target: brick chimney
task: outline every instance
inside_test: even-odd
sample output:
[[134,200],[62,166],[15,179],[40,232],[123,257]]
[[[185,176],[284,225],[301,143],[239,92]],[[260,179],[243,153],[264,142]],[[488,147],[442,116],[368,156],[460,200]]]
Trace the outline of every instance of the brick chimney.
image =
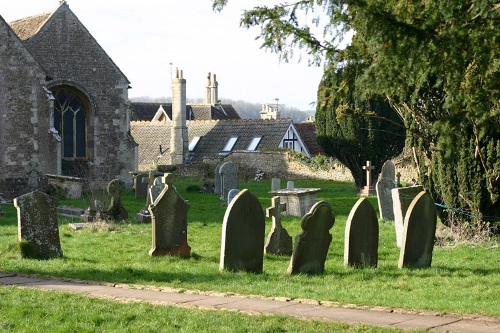
[[184,163],[184,158],[188,151],[188,139],[186,121],[186,81],[183,77],[183,71],[176,69],[175,77],[172,81],[172,122],[170,144],[171,164],[175,165]]
[[207,78],[208,80],[207,85],[205,91],[205,103],[207,104],[216,105],[218,102],[218,83],[216,80],[216,74],[211,74],[209,71]]

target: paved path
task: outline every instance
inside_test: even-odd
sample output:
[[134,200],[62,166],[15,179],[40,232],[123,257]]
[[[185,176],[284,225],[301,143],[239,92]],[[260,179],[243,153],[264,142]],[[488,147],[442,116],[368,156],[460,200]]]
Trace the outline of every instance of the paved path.
[[346,308],[305,303],[296,301],[286,301],[256,298],[191,293],[172,291],[140,290],[121,287],[110,284],[105,285],[91,282],[68,282],[57,280],[42,279],[33,277],[17,275],[13,273],[0,272],[0,285],[11,285],[34,288],[71,292],[87,296],[121,300],[132,300],[167,304],[176,306],[214,309],[237,310],[245,313],[262,314],[280,314],[305,319],[315,319],[352,324],[364,324],[405,329],[418,329],[436,332],[443,332],[500,333],[500,317],[471,316],[466,318],[455,316],[444,316],[436,314],[420,314],[398,313],[387,310],[367,310]]

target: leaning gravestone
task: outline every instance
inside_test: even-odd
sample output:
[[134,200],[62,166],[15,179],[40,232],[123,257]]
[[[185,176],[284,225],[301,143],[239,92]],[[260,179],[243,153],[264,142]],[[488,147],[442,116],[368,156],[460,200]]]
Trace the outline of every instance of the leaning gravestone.
[[221,176],[219,171],[221,166],[223,163],[219,164],[218,164],[215,169],[215,184],[214,193],[217,194],[221,194]]
[[125,189],[125,185],[123,181],[117,179],[113,179],[108,185],[107,190],[111,197],[111,202],[106,214],[110,219],[117,220],[126,220],[128,217],[128,213],[125,209],[121,202],[121,196]]
[[239,168],[233,161],[229,161],[222,164],[219,170],[220,175],[221,179],[221,194],[220,201],[226,201],[229,190],[238,188],[238,184]]
[[398,247],[401,248],[402,244],[402,238],[404,227],[404,223],[405,215],[411,203],[416,196],[423,190],[423,186],[411,186],[413,187],[395,188],[391,190],[392,196],[395,226],[396,238]]
[[379,226],[375,211],[369,201],[365,198],[360,198],[352,208],[347,220],[345,232],[344,261],[344,266],[365,266],[376,267],[378,259]]
[[394,213],[392,196],[391,191],[392,189],[397,187],[397,186],[394,180],[395,176],[395,167],[392,161],[388,160],[383,164],[381,172],[381,177],[376,184],[376,190],[378,202],[380,217],[383,220],[394,220]]
[[331,210],[331,206],[325,201],[319,201],[311,207],[310,211],[302,218],[301,226],[304,231],[296,237],[295,244],[288,270],[288,274],[300,273],[315,274],[323,272],[329,246],[333,237],[329,232],[335,222],[335,218]]
[[420,268],[431,266],[437,219],[437,211],[432,197],[423,190],[415,198],[410,205],[405,217],[402,244],[398,265],[399,268],[407,267]]
[[43,259],[47,259],[64,256],[60,244],[57,216],[57,199],[53,197],[38,191],[34,191],[14,199],[14,204],[18,212],[18,238],[21,243],[21,253],[24,258]]
[[220,261],[220,270],[237,271],[241,270],[256,273],[261,273],[263,269],[263,263],[265,228],[265,219],[263,210],[261,205],[257,198],[248,190],[244,188],[232,201],[226,211],[223,222]]
[[[172,179],[169,174],[165,174],[161,179],[163,185],[161,192],[153,195],[154,199],[149,207],[152,222],[152,247],[149,253],[152,256],[177,255],[184,257],[189,257],[191,249],[187,242],[187,214],[190,204],[179,195],[172,183]],[[158,177],[155,183],[160,179]]]
[[227,204],[229,205],[230,203],[239,192],[240,192],[239,189],[231,189],[228,193]]
[[281,224],[281,213],[286,210],[286,204],[281,204],[279,195],[272,198],[272,206],[266,209],[266,217],[272,217],[272,225],[271,230],[267,238],[265,249],[265,253],[269,253],[279,255],[291,255],[293,250],[292,245],[292,239],[285,228]]

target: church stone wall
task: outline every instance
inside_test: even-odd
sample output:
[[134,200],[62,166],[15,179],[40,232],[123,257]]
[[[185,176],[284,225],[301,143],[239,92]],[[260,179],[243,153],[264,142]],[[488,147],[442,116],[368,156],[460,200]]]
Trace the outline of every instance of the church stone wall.
[[25,186],[27,177],[25,167],[30,161],[36,161],[40,166],[40,171],[44,173],[52,172],[57,166],[54,156],[57,152],[57,141],[49,132],[50,103],[43,87],[46,75],[34,58],[13,32],[4,20],[0,16],[0,171],[0,192],[9,197],[9,193],[16,193]]
[[69,10],[68,6],[62,4],[40,31],[32,38],[25,43],[53,79],[49,84],[51,89],[61,85],[69,85],[80,89],[89,97],[92,107],[90,124],[94,137],[90,144],[90,159],[94,168],[101,168],[101,175],[109,179],[118,178],[128,183],[132,180],[127,172],[137,170],[136,145],[129,132],[128,101],[128,80],[108,56],[74,14]]

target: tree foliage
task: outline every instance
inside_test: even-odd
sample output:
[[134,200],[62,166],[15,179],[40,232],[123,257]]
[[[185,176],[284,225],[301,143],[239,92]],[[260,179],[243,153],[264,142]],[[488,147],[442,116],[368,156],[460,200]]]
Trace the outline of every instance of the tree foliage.
[[[500,4],[495,0],[313,0],[303,0],[272,5],[255,7],[244,12],[241,21],[243,27],[260,26],[262,46],[278,53],[286,61],[297,48],[308,54],[312,63],[323,62],[334,68],[353,60],[360,61],[366,66],[361,75],[356,78],[355,88],[360,94],[385,96],[404,117],[409,136],[407,144],[416,149],[421,180],[438,201],[451,208],[457,208],[468,214],[460,214],[461,218],[470,221],[498,220],[500,211]],[[356,32],[350,46],[342,50],[337,46],[345,33],[351,30]],[[324,35],[316,36],[310,31],[323,18]],[[214,0],[214,9],[219,10],[227,4],[227,0]],[[449,217],[454,218],[459,215],[449,213],[455,210],[447,210]]]

